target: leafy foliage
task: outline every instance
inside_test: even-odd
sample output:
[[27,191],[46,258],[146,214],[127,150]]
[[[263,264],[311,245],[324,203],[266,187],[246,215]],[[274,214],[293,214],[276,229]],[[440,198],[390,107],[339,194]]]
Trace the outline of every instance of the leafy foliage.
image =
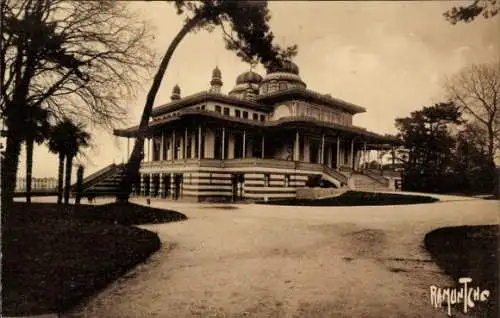
[[441,103],[412,112],[409,117],[396,119],[396,126],[407,153],[407,160],[404,160],[403,185],[404,190],[428,192],[471,192],[482,193],[492,191],[494,187],[494,175],[487,151],[487,143],[478,130],[478,126],[473,123],[464,121],[462,117],[461,108],[453,103]]
[[500,9],[500,2],[497,0],[475,0],[474,2],[468,5],[464,6],[453,7],[453,8],[443,14],[450,23],[455,24],[459,22],[463,22],[467,23],[475,20],[478,16],[482,15],[485,19],[492,18],[497,15]]

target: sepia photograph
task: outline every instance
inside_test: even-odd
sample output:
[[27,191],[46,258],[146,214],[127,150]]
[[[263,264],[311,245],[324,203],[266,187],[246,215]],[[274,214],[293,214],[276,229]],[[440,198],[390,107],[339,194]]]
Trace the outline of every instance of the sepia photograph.
[[161,0],[155,1],[79,0],[0,0],[0,14],[1,294],[1,317],[54,318],[58,317],[119,318],[247,317],[274,318],[500,317],[500,0],[440,1],[361,1]]

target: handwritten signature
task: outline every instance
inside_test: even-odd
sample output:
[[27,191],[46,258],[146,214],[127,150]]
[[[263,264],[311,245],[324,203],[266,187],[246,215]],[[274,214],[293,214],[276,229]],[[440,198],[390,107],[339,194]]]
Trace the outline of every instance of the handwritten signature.
[[468,313],[469,309],[474,308],[477,302],[486,302],[490,295],[490,291],[470,284],[473,278],[465,277],[463,278],[459,278],[458,283],[464,285],[458,288],[440,288],[436,286],[430,286],[430,291],[431,305],[437,308],[441,308],[445,302],[447,306],[448,315],[451,316],[451,307],[454,305],[463,303],[463,313]]

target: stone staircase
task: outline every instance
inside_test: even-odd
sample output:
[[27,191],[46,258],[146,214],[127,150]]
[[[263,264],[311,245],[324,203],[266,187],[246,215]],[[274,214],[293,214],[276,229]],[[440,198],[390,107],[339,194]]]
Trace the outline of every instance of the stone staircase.
[[352,173],[349,179],[349,187],[354,190],[367,191],[390,191],[389,185],[389,181],[382,177],[374,177],[368,174],[356,173]]
[[[119,183],[124,173],[124,165],[112,164],[84,178],[83,183],[83,196],[113,196],[117,194],[119,190]],[[73,185],[73,191],[76,189],[75,185]]]

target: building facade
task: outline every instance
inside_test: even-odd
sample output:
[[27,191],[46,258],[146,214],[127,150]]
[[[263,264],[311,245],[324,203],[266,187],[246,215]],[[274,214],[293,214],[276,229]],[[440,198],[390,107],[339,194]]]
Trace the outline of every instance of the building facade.
[[[57,188],[57,179],[55,178],[32,178],[32,190],[33,192],[42,191],[55,191]],[[16,181],[16,192],[22,192],[26,191],[26,178],[22,177],[23,178],[17,178]]]
[[[146,140],[144,158],[140,170],[140,179],[134,186],[134,194],[139,195],[185,199],[190,198],[198,201],[288,198],[295,197],[296,189],[305,186],[308,179],[312,177],[320,178],[333,187],[344,187],[349,185],[349,180],[359,169],[363,158],[369,149],[392,146],[394,140],[353,125],[353,118],[356,114],[366,112],[364,108],[309,89],[299,74],[299,68],[290,61],[278,69],[270,70],[264,77],[251,70],[238,75],[234,87],[226,94],[222,93],[223,82],[220,69],[214,68],[208,91],[182,97],[179,85],[174,86],[170,102],[153,109]],[[138,130],[138,126],[113,131],[115,135],[127,138],[127,151],[129,155],[130,141]]]

